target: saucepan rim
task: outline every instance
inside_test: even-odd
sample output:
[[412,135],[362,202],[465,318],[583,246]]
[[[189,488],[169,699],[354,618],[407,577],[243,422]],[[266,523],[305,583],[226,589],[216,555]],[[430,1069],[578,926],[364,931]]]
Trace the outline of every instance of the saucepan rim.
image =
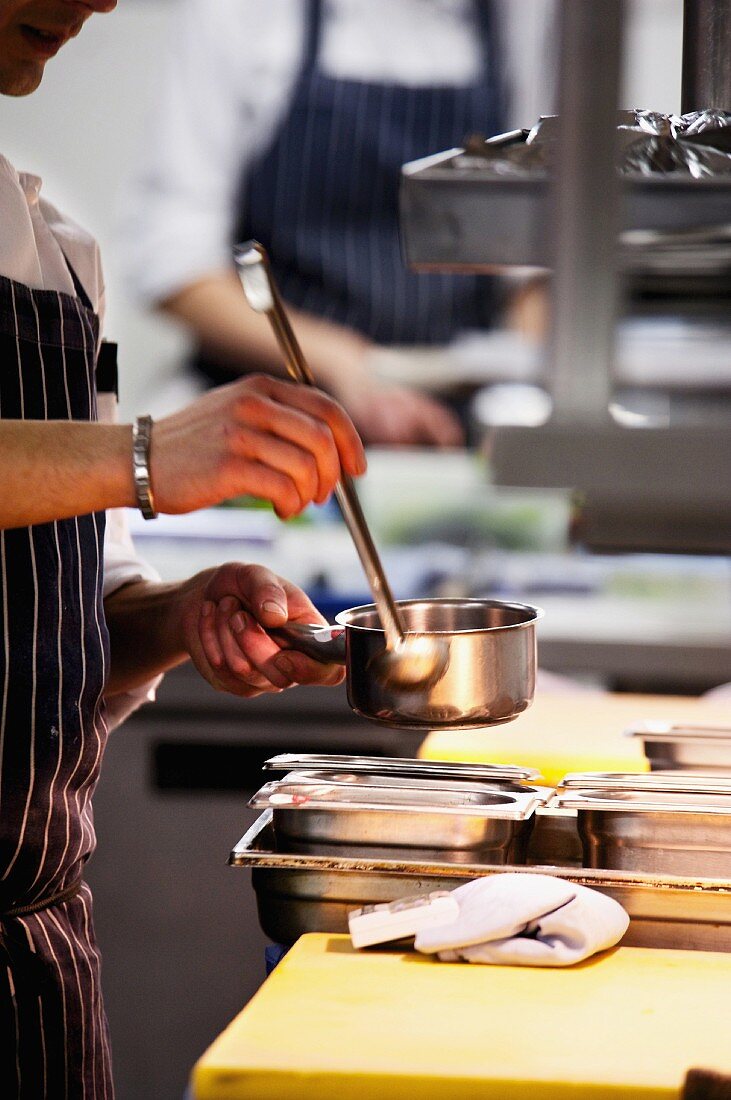
[[[406,608],[422,605],[428,606],[454,604],[470,607],[507,609],[522,613],[527,613],[523,620],[515,623],[461,629],[429,630],[419,630],[407,629],[406,634],[420,636],[433,636],[478,635],[527,629],[532,626],[544,616],[543,608],[515,601],[506,601],[495,599],[452,597],[422,598],[406,600],[396,600],[397,608]],[[343,610],[335,615],[336,625],[365,633],[383,635],[381,626],[367,626],[350,621],[350,617],[362,612],[377,612],[376,604],[366,604]]]

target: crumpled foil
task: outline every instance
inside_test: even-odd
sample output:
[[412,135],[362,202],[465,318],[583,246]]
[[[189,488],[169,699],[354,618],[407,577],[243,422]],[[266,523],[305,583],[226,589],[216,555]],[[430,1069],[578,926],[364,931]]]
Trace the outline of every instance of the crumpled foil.
[[[731,175],[731,112],[715,109],[697,111],[680,116],[638,109],[618,111],[618,171],[627,176],[649,176],[672,173],[689,176],[695,179]],[[554,156],[559,127],[557,115],[542,116],[533,128],[486,141],[478,135],[469,139],[464,154],[455,161],[455,167],[488,166],[496,175],[511,175],[545,170]]]

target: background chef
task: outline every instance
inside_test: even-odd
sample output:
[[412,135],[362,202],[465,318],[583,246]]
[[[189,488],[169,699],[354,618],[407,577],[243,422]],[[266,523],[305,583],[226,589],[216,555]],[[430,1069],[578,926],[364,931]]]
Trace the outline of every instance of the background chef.
[[345,405],[367,443],[460,444],[463,432],[452,410],[424,393],[379,381],[375,366],[383,350],[447,344],[460,331],[488,326],[494,317],[493,285],[484,277],[413,274],[404,267],[398,236],[398,183],[403,162],[459,144],[469,132],[498,133],[504,114],[494,4],[478,0],[274,0],[264,5],[245,0],[183,0],[176,15],[170,54],[141,163],[127,199],[122,248],[131,283],[140,298],[163,309],[188,327],[199,349],[195,367],[209,381],[219,382],[249,369],[282,370],[266,320],[246,309],[229,260],[233,241],[253,237],[265,243],[308,359],[321,384]]

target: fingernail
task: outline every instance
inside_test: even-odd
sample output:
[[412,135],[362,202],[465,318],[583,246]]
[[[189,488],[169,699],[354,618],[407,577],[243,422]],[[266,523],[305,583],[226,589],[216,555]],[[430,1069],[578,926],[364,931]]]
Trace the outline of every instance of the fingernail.
[[285,656],[280,656],[275,659],[274,664],[277,669],[284,675],[291,678],[295,673],[295,667],[291,659]]
[[246,627],[246,619],[243,613],[237,612],[230,621],[233,630],[237,633],[245,632]]
[[279,603],[269,600],[262,604],[262,610],[270,613],[283,615],[287,615],[287,609]]
[[221,609],[224,613],[228,613],[238,606],[238,601],[233,597],[230,596],[223,599],[220,604]]
[[214,605],[211,601],[204,601],[201,606],[201,615],[204,617],[208,617],[213,613]]

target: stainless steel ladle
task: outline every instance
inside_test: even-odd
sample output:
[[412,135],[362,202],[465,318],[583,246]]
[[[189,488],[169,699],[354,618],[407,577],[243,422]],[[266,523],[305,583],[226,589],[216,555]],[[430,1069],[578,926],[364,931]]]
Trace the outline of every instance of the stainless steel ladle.
[[[400,616],[351,479],[344,472],[335,488],[335,496],[345,523],[353,540],[369,584],[385,636],[386,650],[372,667],[381,682],[417,689],[436,682],[444,674],[448,661],[448,647],[433,638],[406,633],[403,629]],[[294,334],[272,275],[266,249],[255,240],[234,247],[234,258],[243,289],[250,306],[257,312],[267,315],[282,352],[287,369],[294,380],[305,385],[316,386],[315,380]]]

